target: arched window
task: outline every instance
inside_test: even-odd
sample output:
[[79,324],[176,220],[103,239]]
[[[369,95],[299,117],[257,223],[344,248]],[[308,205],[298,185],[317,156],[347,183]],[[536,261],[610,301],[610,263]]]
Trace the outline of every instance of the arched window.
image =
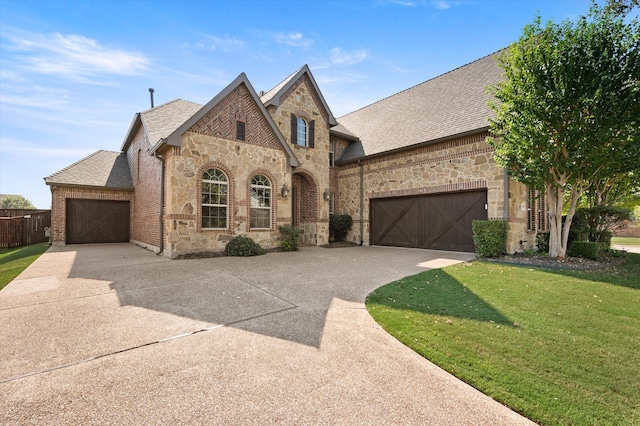
[[302,118],[298,117],[297,120],[297,134],[296,143],[301,146],[308,146],[307,131],[307,122]]
[[203,229],[226,229],[228,221],[228,179],[225,173],[219,169],[213,168],[204,172],[202,179],[202,220],[201,224]]
[[255,175],[251,181],[251,200],[250,223],[250,228],[255,229],[271,229],[271,196],[272,192],[271,183],[268,178],[262,175]]

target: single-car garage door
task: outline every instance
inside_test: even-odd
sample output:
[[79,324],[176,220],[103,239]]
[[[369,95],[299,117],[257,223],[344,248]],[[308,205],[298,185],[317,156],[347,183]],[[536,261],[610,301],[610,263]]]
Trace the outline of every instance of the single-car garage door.
[[128,242],[130,238],[130,203],[125,201],[76,199],[66,199],[66,244],[83,243],[97,243]]
[[474,252],[472,228],[472,220],[487,220],[487,195],[486,190],[478,191],[376,199],[372,199],[370,207],[371,244],[378,245],[421,248],[468,252]]

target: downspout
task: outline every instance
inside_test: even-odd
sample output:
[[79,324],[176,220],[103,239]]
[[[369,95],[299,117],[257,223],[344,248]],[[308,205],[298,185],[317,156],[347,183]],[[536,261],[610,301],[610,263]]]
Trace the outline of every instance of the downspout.
[[153,156],[161,161],[161,169],[160,192],[160,202],[159,225],[160,238],[159,251],[158,255],[162,255],[164,250],[164,225],[163,221],[164,209],[164,191],[165,169],[165,162],[163,157],[154,151]]
[[363,226],[364,220],[364,199],[363,176],[363,164],[361,160],[358,160],[358,164],[360,168],[360,172],[359,176],[360,180],[360,238],[361,236],[360,246],[364,246],[364,237],[363,232],[364,224]]

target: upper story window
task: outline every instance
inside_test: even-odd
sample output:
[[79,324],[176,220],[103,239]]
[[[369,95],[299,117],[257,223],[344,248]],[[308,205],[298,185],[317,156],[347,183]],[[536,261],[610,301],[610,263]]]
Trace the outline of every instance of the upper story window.
[[307,146],[307,125],[306,121],[302,118],[297,118],[297,138],[296,143],[300,146]]
[[271,183],[267,177],[262,175],[255,175],[251,181],[251,199],[250,222],[250,228],[255,229],[271,229],[271,194],[272,192]]
[[335,165],[334,148],[334,142],[333,138],[330,138],[329,149],[329,166],[331,166],[331,167]]
[[314,148],[315,130],[315,120],[307,120],[301,117],[296,117],[296,114],[291,114],[291,143],[303,147]]
[[225,173],[218,169],[213,168],[204,172],[202,179],[202,192],[201,213],[202,211],[201,225],[203,229],[226,229],[228,217],[228,179]]

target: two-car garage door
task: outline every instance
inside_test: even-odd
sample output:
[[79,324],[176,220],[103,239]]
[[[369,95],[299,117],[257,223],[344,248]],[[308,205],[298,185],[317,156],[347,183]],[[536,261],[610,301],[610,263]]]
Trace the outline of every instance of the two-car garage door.
[[378,245],[421,248],[468,252],[474,252],[472,228],[472,220],[487,220],[487,190],[476,191],[389,198],[371,199],[370,211],[371,244]]
[[66,244],[126,242],[130,242],[130,201],[95,200],[85,199],[66,199]]

